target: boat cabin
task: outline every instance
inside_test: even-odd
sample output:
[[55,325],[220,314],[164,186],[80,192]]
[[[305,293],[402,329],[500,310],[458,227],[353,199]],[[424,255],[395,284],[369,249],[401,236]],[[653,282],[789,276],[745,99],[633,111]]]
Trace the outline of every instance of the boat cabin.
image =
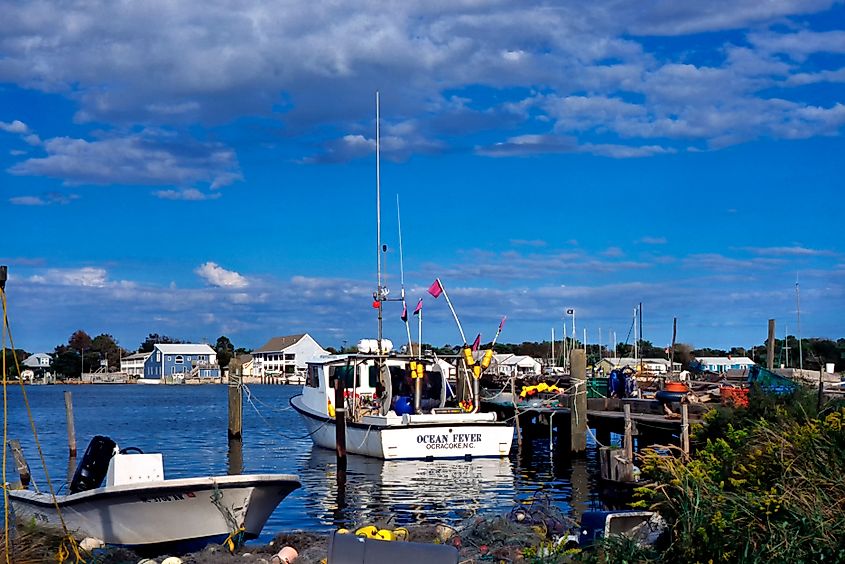
[[390,356],[380,358],[374,355],[356,354],[326,356],[308,363],[305,384],[303,388],[303,403],[312,410],[327,417],[335,417],[335,382],[341,380],[348,409],[348,417],[355,422],[368,415],[386,415],[391,411],[398,415],[431,413],[433,409],[444,408],[451,389],[439,365],[429,359]]

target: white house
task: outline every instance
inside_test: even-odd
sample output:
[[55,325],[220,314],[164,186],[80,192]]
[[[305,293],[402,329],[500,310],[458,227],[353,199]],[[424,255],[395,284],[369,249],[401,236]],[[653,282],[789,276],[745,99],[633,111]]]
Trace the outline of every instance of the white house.
[[[639,369],[640,359],[628,357],[618,358],[612,357],[601,359],[596,365],[596,370],[600,369],[606,375],[615,368],[620,368],[629,367],[635,370]],[[649,374],[656,375],[668,373],[670,361],[662,358],[643,358],[642,361],[643,372]],[[674,370],[680,371],[681,365],[677,361],[674,365]]]
[[297,374],[304,374],[306,370],[306,363],[313,358],[329,354],[308,333],[295,335],[276,337],[272,338],[266,343],[252,353],[253,360],[252,375],[257,377]]
[[503,354],[494,354],[490,369],[494,373],[499,375],[508,377],[515,376],[519,377],[535,375],[542,373],[542,364],[536,359],[530,356],[524,355],[518,355],[509,353]]
[[47,353],[35,353],[25,359],[21,364],[25,367],[33,370],[40,369],[49,369],[52,363],[52,358]]
[[747,357],[735,357],[729,356],[727,357],[698,357],[694,360],[699,363],[702,369],[711,372],[721,373],[730,370],[746,370],[756,363]]
[[151,354],[148,352],[146,353],[135,353],[120,359],[120,371],[132,377],[138,378],[143,377],[144,371],[144,364]]

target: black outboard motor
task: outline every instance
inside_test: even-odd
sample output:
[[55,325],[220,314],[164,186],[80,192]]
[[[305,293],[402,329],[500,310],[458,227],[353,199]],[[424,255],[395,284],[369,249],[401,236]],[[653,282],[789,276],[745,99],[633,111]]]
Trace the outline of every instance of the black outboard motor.
[[107,474],[109,463],[114,454],[117,445],[113,440],[107,437],[98,435],[92,438],[79,464],[69,485],[70,494],[82,492],[100,487]]

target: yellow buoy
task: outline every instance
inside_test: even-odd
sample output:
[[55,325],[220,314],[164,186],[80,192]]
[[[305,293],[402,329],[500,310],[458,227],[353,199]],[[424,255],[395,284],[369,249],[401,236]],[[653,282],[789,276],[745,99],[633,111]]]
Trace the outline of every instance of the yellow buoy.
[[484,354],[481,361],[481,365],[483,369],[487,369],[491,363],[493,354],[493,350],[489,348]]
[[463,353],[464,359],[467,366],[472,366],[475,364],[475,360],[473,356],[472,351],[470,347],[463,347]]

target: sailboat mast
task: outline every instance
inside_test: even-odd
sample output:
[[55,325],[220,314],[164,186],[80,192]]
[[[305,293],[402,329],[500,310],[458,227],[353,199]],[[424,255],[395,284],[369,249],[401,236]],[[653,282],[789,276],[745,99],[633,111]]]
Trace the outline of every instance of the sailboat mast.
[[383,302],[382,273],[382,256],[380,204],[380,113],[379,92],[376,90],[376,196],[377,226],[377,284],[376,299],[378,302],[378,332],[377,336],[378,354],[380,355],[382,351],[383,329]]

